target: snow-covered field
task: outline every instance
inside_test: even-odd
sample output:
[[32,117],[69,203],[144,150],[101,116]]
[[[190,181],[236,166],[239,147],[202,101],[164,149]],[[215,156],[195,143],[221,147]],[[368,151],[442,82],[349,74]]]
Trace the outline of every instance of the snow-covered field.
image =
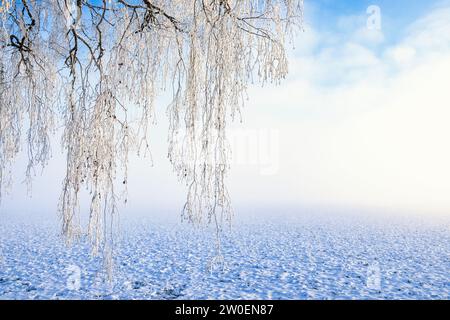
[[114,279],[112,283],[105,281],[101,259],[91,257],[87,245],[81,241],[68,249],[59,236],[57,226],[42,222],[26,223],[3,219],[0,224],[0,299],[387,299],[450,299],[450,224],[447,219],[429,223],[422,220],[351,218],[326,218],[304,217],[292,219],[251,219],[238,221],[223,239],[224,268],[212,262],[215,255],[214,236],[211,230],[197,229],[185,224],[146,220],[122,223],[120,237],[116,243]]

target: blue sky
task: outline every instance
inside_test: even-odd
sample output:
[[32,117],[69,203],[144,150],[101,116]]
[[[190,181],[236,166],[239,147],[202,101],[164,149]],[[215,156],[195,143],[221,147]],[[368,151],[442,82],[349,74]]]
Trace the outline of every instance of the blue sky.
[[[352,206],[375,207],[403,211],[414,211],[429,214],[438,213],[448,215],[450,207],[449,167],[450,155],[447,147],[450,131],[445,122],[450,116],[448,108],[450,75],[450,3],[439,1],[383,1],[377,2],[355,1],[306,1],[305,31],[295,39],[295,51],[291,54],[289,78],[278,88],[252,89],[247,114],[251,125],[278,128],[280,156],[279,173],[267,186],[266,193],[274,184],[284,202],[324,204],[332,206]],[[378,30],[367,29],[368,5],[377,5],[380,9],[382,27]],[[256,188],[265,183],[262,178]]]
[[394,41],[402,35],[404,30],[409,24],[422,16],[424,12],[428,11],[435,6],[443,2],[441,1],[422,1],[400,0],[369,1],[363,0],[313,0],[305,0],[305,14],[306,20],[313,24],[318,30],[329,31],[335,29],[338,24],[338,20],[343,17],[365,15],[367,8],[372,5],[376,5],[380,7],[382,14],[384,29],[388,30],[388,37],[389,41]]
[[[450,216],[450,149],[448,145],[450,112],[448,106],[450,99],[450,1],[357,1],[305,0],[305,31],[294,37],[295,50],[290,50],[290,75],[281,85],[249,88],[247,104],[242,113],[244,122],[234,124],[229,132],[235,154],[228,182],[236,213],[244,216],[250,208],[299,208],[311,206],[379,208],[380,213],[387,210]],[[131,159],[128,206],[122,209],[123,215],[168,213],[176,218],[185,198],[185,188],[177,180],[166,158],[167,125],[164,112],[165,105],[162,100],[157,110],[158,124],[153,130],[153,168],[148,159]],[[14,169],[16,185],[1,207],[4,212],[43,212],[54,214],[64,171],[63,158],[56,150],[54,158],[43,175],[36,178],[32,199],[28,199],[22,181],[23,161]],[[367,29],[367,7],[377,4],[381,14],[381,30]]]

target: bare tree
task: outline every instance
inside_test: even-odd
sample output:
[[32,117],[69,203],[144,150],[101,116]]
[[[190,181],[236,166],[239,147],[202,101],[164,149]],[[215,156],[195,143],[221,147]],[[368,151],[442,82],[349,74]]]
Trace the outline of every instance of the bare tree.
[[50,136],[58,126],[64,128],[62,143],[67,155],[67,167],[60,200],[60,210],[63,234],[72,239],[82,232],[79,209],[79,194],[82,187],[88,188],[91,198],[88,232],[94,252],[106,248],[112,233],[111,223],[117,212],[118,186],[122,184],[126,191],[128,157],[131,151],[149,152],[148,130],[153,118],[155,96],[163,89],[173,93],[173,99],[167,110],[170,125],[168,157],[179,177],[188,187],[187,200],[183,210],[183,217],[195,223],[213,222],[220,233],[220,225],[231,216],[230,202],[225,183],[230,154],[226,136],[227,122],[239,116],[249,82],[279,82],[288,72],[285,43],[293,28],[301,24],[302,0],[2,0],[1,4],[0,55],[0,186],[8,185],[10,167],[19,151],[20,141],[25,133],[29,160],[27,176],[30,180],[37,166],[45,166],[50,156]]

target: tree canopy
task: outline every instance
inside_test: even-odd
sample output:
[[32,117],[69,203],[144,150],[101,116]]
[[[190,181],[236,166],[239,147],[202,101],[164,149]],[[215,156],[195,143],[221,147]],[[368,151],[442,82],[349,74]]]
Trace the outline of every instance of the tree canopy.
[[[27,178],[32,179],[34,168],[46,165],[51,155],[50,136],[62,127],[62,145],[66,154],[66,172],[59,205],[63,233],[69,240],[85,231],[89,235],[94,252],[106,247],[110,236],[112,219],[117,215],[118,189],[126,190],[129,152],[146,153],[149,148],[149,128],[153,120],[155,97],[166,89],[173,97],[166,110],[170,126],[168,136],[169,146],[168,157],[177,175],[188,187],[187,199],[182,213],[184,218],[196,223],[211,221],[218,227],[231,215],[230,201],[225,182],[230,156],[226,133],[227,123],[240,115],[247,87],[254,82],[278,82],[286,76],[288,68],[285,46],[294,27],[302,25],[302,0],[2,0],[0,15],[0,191],[10,183],[10,168],[21,148],[21,141],[25,139],[28,158]],[[88,228],[84,230],[80,222],[79,194],[82,187],[89,190],[91,199]]]

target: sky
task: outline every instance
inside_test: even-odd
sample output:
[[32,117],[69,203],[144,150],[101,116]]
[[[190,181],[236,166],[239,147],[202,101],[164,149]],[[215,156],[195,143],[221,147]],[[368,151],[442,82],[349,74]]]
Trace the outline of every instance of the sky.
[[[366,1],[306,0],[304,30],[297,35],[289,47],[290,74],[280,85],[252,86],[249,90],[247,103],[242,112],[243,122],[233,124],[230,131],[233,159],[228,184],[236,214],[243,215],[251,211],[267,209],[274,214],[287,208],[300,211],[303,207],[354,208],[372,208],[372,212],[394,211],[450,216],[450,125],[450,1]],[[124,215],[178,215],[184,202],[186,189],[177,179],[167,160],[167,123],[164,112],[165,105],[158,106],[158,125],[153,128],[153,167],[148,159],[131,158],[128,205],[121,209]],[[24,163],[19,161],[14,171],[16,183],[0,208],[5,213],[55,214],[64,171],[63,156],[55,150],[53,159],[44,173],[37,176],[33,185],[32,199],[28,197],[23,182]]]

